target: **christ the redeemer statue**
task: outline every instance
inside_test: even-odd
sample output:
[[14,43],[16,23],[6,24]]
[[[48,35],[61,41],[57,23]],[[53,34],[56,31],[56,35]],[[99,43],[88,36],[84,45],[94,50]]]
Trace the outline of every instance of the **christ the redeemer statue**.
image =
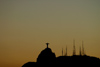
[[48,49],[48,47],[49,43],[46,43]]

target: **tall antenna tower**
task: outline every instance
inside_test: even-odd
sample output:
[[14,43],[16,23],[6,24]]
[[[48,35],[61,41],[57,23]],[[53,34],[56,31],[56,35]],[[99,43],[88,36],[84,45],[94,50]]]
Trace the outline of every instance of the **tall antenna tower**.
[[83,40],[82,42],[82,55],[85,55],[84,46]]
[[73,40],[73,55],[76,55],[75,43],[75,40]]
[[81,51],[81,47],[80,48],[80,52],[79,50],[80,57],[82,55]]
[[63,55],[63,47],[62,49],[62,57]]
[[65,56],[67,56],[67,45],[66,47],[66,51]]

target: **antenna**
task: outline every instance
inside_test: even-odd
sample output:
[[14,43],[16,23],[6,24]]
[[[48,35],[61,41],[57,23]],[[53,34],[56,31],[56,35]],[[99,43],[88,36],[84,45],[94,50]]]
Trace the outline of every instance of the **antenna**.
[[62,49],[62,57],[63,55],[63,47]]
[[73,40],[73,55],[76,55],[75,46],[75,40]]
[[84,48],[83,44],[84,45],[83,41],[82,40],[82,54],[85,55]]
[[80,56],[82,55],[81,50],[81,46],[80,48],[80,52],[79,50]]
[[66,48],[66,52],[65,56],[67,56],[67,45]]

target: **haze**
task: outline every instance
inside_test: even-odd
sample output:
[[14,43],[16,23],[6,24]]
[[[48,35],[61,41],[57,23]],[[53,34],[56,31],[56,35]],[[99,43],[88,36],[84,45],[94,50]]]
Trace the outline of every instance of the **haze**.
[[68,55],[72,55],[73,49],[73,39],[75,39],[75,42],[77,54],[79,54],[79,48],[82,44],[82,41],[84,41],[84,48],[87,55],[94,56],[100,58],[100,0],[0,0],[0,67],[20,67],[25,63],[31,61],[36,61],[37,58],[40,52],[46,47],[45,43],[48,42],[50,43],[49,47],[51,48],[54,53],[55,51],[56,56],[60,56],[63,47],[64,51],[66,50],[66,45],[68,49]]

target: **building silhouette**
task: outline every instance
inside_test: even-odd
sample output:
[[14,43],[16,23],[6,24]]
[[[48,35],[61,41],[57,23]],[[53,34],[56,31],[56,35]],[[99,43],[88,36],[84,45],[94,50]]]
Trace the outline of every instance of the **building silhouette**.
[[63,48],[62,51],[62,56],[56,57],[55,53],[52,52],[51,48],[48,47],[49,43],[46,43],[47,47],[43,50],[41,51],[38,57],[36,62],[29,62],[25,63],[22,67],[36,67],[45,66],[49,67],[54,66],[74,66],[72,65],[77,66],[81,66],[79,65],[85,66],[89,65],[90,66],[100,66],[100,59],[95,57],[89,56],[84,53],[83,40],[82,43],[82,51],[80,46],[80,48],[79,55],[76,55],[75,46],[75,41],[73,41],[73,55],[72,56],[68,56],[67,53],[67,46],[66,48],[66,52],[64,56],[63,53]]
[[53,53],[51,49],[48,47],[49,43],[46,43],[47,47],[48,48],[46,48],[43,50],[42,50],[37,59],[37,63],[43,63],[41,64],[45,63],[48,64],[46,63],[51,63],[49,64],[53,63],[53,62],[55,59],[56,58],[55,53]]

